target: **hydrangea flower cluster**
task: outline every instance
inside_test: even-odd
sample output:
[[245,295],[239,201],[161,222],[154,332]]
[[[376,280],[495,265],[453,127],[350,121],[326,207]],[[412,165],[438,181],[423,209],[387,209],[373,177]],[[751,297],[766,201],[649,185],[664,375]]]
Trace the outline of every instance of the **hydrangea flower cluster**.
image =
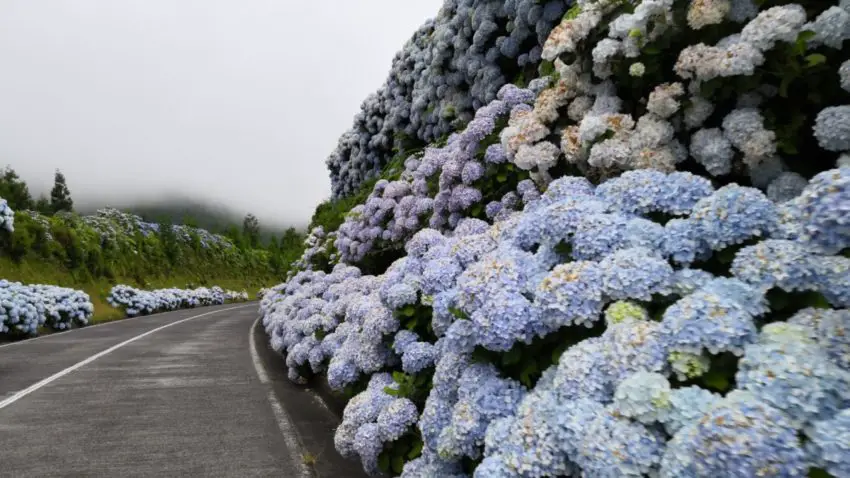
[[[504,153],[498,144],[485,146],[483,141],[495,131],[497,121],[509,114],[519,114],[534,101],[535,92],[507,85],[500,89],[495,99],[477,111],[474,117],[463,130],[450,136],[445,146],[426,148],[423,154],[411,156],[405,163],[405,168],[399,179],[393,181],[381,180],[376,183],[371,193],[364,203],[353,208],[339,229],[335,245],[343,262],[357,262],[379,244],[385,246],[400,245],[425,226],[441,231],[455,229],[460,218],[465,217],[473,207],[486,200],[480,184],[505,161]],[[520,198],[513,190],[487,204],[487,214],[493,217],[504,215],[515,209]],[[528,199],[535,191],[520,191],[522,198]]]
[[107,298],[108,303],[114,307],[123,309],[127,315],[131,317],[186,308],[223,304],[227,301],[242,300],[247,300],[247,292],[225,291],[216,285],[211,288],[202,287],[194,289],[184,289],[174,288],[151,290],[142,290],[126,285],[120,284],[112,287]]
[[[671,0],[583,0],[576,3],[540,44],[539,55],[550,74],[523,89],[508,87],[474,106],[478,109],[446,143],[408,158],[398,180],[378,182],[367,202],[353,209],[336,240],[340,263],[324,271],[302,270],[265,297],[260,308],[274,348],[285,354],[291,380],[305,382],[311,373],[324,373],[334,389],[370,384],[348,404],[336,444],[341,454],[359,456],[369,474],[384,472],[378,458],[412,433],[422,439],[421,456],[405,455],[402,476],[495,477],[592,476],[628,477],[805,476],[816,466],[836,476],[848,475],[847,419],[850,408],[850,221],[850,112],[833,97],[846,86],[846,68],[837,51],[850,36],[850,1],[765,6],[746,0],[695,1],[678,11]],[[382,160],[377,154],[341,174],[342,163],[366,156],[367,133],[331,166],[336,195],[369,175]],[[389,372],[430,379],[427,394],[403,403],[386,391],[393,381]],[[367,276],[354,266],[368,255],[404,245],[405,256]],[[503,197],[489,198],[501,188],[477,183],[494,170],[516,182]],[[789,89],[817,89],[820,84],[828,94],[794,95]],[[408,114],[411,132],[426,123]],[[704,31],[711,40],[693,43]],[[404,322],[409,315],[427,322]],[[499,114],[509,119],[500,130]]]
[[8,206],[8,202],[4,199],[0,197],[0,229],[5,230],[9,232],[14,232],[14,211]]
[[364,101],[351,129],[342,135],[336,148],[327,160],[334,197],[351,195],[363,181],[378,174],[381,167],[390,160],[395,139],[410,138],[427,143],[447,135],[473,119],[474,112],[495,99],[500,88],[520,73],[536,66],[540,60],[543,42],[568,8],[569,2],[562,0],[512,0],[507,2],[491,0],[446,0],[437,16],[423,25],[404,46],[394,59],[389,75],[383,86]]
[[89,296],[81,291],[49,285],[26,285],[16,282],[0,280],[0,336],[6,334],[28,336],[37,335],[39,327],[46,326],[56,330],[65,330],[75,326],[85,326],[93,314],[94,308]]

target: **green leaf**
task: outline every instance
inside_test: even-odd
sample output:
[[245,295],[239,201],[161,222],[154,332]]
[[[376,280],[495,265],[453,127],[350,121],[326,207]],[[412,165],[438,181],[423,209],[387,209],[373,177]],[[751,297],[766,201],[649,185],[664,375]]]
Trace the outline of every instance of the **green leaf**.
[[385,387],[384,388],[384,392],[392,396],[399,396],[399,390],[393,388],[389,386]]
[[833,476],[826,471],[820,468],[811,468],[808,473],[808,477],[811,478],[833,478]]
[[661,53],[661,50],[656,46],[648,45],[650,46],[643,47],[642,52],[648,55],[657,55]]
[[809,30],[804,30],[799,33],[797,37],[796,42],[806,42],[811,39],[813,39],[816,35],[817,34],[813,31]]
[[538,370],[538,367],[536,361],[532,361],[526,365],[523,369],[520,374],[520,382],[524,385],[528,387],[532,387],[531,379],[531,375],[535,374]]
[[392,471],[397,474],[399,474],[402,472],[404,465],[404,460],[402,456],[394,456],[392,459]]
[[400,383],[399,384],[404,382],[407,376],[403,373],[398,371],[393,371],[392,376],[393,379],[396,383]]
[[411,317],[415,314],[416,310],[415,306],[411,304],[407,304],[404,308],[401,309],[402,316],[403,315],[407,317]]
[[715,371],[711,371],[703,376],[703,380],[706,385],[717,390],[722,392],[728,390],[730,384],[728,379],[723,375]]
[[519,362],[522,356],[521,349],[514,347],[505,354],[502,358],[502,364],[505,366],[513,365]]
[[390,467],[390,456],[385,452],[379,456],[378,462],[378,466],[381,471],[388,474]]
[[421,455],[423,449],[424,443],[420,438],[416,437],[413,442],[412,447],[410,451],[407,456],[410,460],[417,458]]
[[496,178],[499,183],[503,183],[507,181],[507,175],[504,173],[499,173],[496,177]]
[[805,57],[806,62],[808,67],[813,67],[826,62],[827,60],[826,56],[821,54],[815,53],[816,54],[811,54]]

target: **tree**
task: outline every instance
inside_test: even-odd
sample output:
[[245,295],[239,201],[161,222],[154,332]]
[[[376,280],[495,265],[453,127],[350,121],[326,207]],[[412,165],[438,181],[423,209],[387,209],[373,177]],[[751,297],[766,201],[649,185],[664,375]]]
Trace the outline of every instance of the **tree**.
[[71,198],[71,194],[66,182],[64,175],[57,169],[55,175],[54,185],[51,191],[51,208],[54,214],[61,211],[73,211],[73,202]]
[[260,242],[260,228],[258,219],[254,215],[249,213],[245,217],[243,224],[243,235],[248,245],[253,248],[258,247]]
[[34,210],[44,215],[50,215],[52,212],[52,208],[49,200],[46,195],[42,194],[34,204]]
[[25,182],[21,180],[14,170],[7,166],[0,174],[0,198],[5,199],[13,210],[21,210],[32,209],[33,205],[31,195]]

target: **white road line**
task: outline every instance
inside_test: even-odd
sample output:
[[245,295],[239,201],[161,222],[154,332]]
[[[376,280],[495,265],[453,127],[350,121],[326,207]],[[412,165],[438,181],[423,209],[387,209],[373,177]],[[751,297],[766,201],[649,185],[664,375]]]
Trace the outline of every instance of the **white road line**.
[[190,317],[166,324],[131,338],[98,353],[82,361],[32,385],[25,389],[20,391],[0,402],[0,409],[4,408],[26,396],[38,390],[84,366],[122,347],[154,333],[167,328],[187,321],[206,316],[226,311],[248,307],[251,305],[244,305],[214,311]]
[[270,379],[258,355],[254,330],[258,325],[260,318],[258,318],[249,329],[249,337],[251,358],[260,381],[269,388],[267,396],[279,429],[284,439],[288,453],[293,464],[298,470],[298,477],[305,478],[312,478],[314,475],[305,463],[303,452],[304,448],[300,441],[299,436],[287,412],[277,398],[276,394],[270,384]]
[[0,349],[13,346],[27,344],[39,340],[54,337],[65,337],[69,334],[78,331],[88,330],[94,328],[104,326],[130,322],[140,319],[148,319],[167,314],[178,312],[184,312],[191,309],[189,309],[162,312],[154,314],[123,318],[102,323],[85,326],[59,332],[55,332],[48,334],[4,344],[0,344]]

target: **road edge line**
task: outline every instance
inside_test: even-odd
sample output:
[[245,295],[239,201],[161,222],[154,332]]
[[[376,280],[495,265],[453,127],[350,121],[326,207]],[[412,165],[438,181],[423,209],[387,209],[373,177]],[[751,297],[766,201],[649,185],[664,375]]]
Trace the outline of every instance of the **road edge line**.
[[296,428],[285,408],[280,402],[274,389],[271,385],[271,380],[260,357],[257,348],[255,330],[262,319],[258,317],[249,329],[249,344],[251,359],[259,380],[267,389],[267,399],[274,415],[278,428],[282,435],[290,456],[290,459],[298,469],[299,476],[303,478],[313,478],[316,474],[304,463],[304,453],[306,449]]
[[38,382],[14,394],[0,402],[0,410],[14,403],[32,393],[106,355],[127,345],[150,335],[154,333],[172,326],[198,318],[222,312],[248,307],[249,305],[240,306],[217,310],[190,317],[166,324],[143,333],[108,348],[77,363]]

